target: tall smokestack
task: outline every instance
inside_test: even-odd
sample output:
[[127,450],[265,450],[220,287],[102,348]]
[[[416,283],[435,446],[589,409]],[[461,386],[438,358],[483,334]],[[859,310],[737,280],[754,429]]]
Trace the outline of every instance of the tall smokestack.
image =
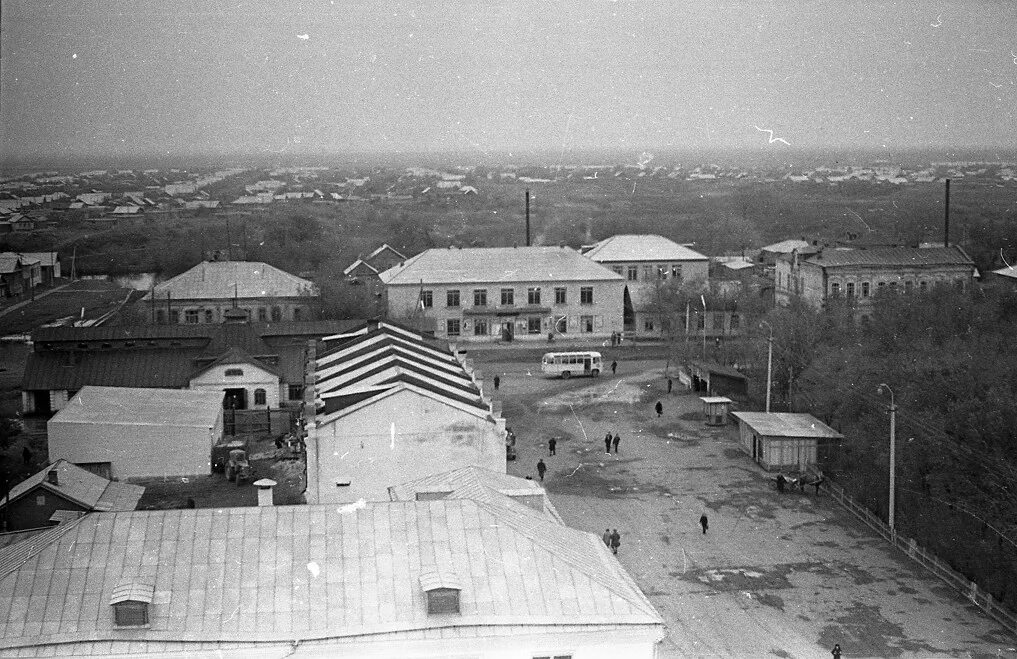
[[526,229],[526,246],[530,246],[530,193],[529,189],[526,189],[525,196]]
[[945,188],[945,205],[944,228],[944,247],[949,247],[949,217],[950,195],[950,179],[946,179]]

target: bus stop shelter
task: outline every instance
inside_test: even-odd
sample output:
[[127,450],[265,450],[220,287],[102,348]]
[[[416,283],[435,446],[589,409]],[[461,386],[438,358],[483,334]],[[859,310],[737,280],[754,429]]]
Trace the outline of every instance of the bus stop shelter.
[[729,398],[720,396],[715,396],[711,397],[701,397],[700,399],[703,403],[703,408],[707,426],[719,426],[726,425],[728,412],[733,401]]

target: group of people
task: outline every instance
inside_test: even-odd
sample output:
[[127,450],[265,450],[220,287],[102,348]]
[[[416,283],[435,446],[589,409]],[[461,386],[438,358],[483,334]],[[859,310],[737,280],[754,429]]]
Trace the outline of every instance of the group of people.
[[616,556],[621,543],[620,540],[621,536],[617,529],[611,530],[606,528],[602,538],[604,542],[612,551]]
[[612,445],[614,450],[614,454],[618,452],[618,448],[621,440],[620,436],[617,432],[613,434],[609,431],[605,436],[604,440],[605,442],[605,452],[609,454],[612,452]]

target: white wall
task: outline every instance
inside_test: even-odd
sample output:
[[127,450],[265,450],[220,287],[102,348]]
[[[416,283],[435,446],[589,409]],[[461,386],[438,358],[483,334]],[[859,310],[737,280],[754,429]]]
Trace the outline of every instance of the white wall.
[[[251,364],[226,364],[212,367],[191,380],[189,388],[194,390],[221,391],[236,388],[244,388],[247,392],[247,409],[264,409],[268,407],[276,408],[280,406],[280,382],[277,376]],[[266,405],[254,405],[254,391],[260,388],[266,391]],[[225,370],[240,368],[243,372],[243,376],[225,376]]]
[[[506,469],[504,430],[497,422],[468,413],[410,390],[402,390],[379,400],[334,422],[316,429],[318,457],[316,475],[319,493],[308,491],[308,503],[352,502],[362,498],[368,500],[388,500],[388,486],[466,466],[477,466],[504,473]],[[339,488],[334,484],[341,478],[351,479],[351,486]],[[309,461],[308,470],[315,469]]]
[[48,423],[48,449],[50,462],[62,458],[74,463],[111,462],[112,476],[118,479],[171,476],[184,476],[210,473],[210,457],[212,445],[222,436],[222,414],[220,410],[215,426],[208,428],[147,425],[103,424],[67,422],[51,419]]

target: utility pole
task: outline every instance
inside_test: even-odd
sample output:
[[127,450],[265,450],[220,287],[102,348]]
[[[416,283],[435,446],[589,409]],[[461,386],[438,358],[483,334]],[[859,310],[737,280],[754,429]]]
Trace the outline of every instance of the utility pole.
[[531,246],[530,233],[530,193],[529,189],[526,189],[525,194],[525,208],[526,230],[526,246]]
[[950,193],[950,179],[946,179],[945,184],[945,198],[944,229],[944,247],[949,247],[949,215]]
[[706,330],[707,308],[704,295],[701,295],[701,299],[703,307],[703,329],[702,333],[703,353],[703,357],[704,363],[706,360]]
[[765,409],[766,413],[770,413],[771,395],[772,371],[773,332],[772,326],[767,321],[761,321],[761,325],[765,325],[769,329],[768,348],[767,374],[766,387],[766,404]]
[[889,386],[884,383],[877,388],[877,393],[882,393],[884,388],[890,393],[891,403],[889,407],[890,417],[890,443],[889,466],[889,479],[888,524],[892,535],[895,535],[895,415],[897,409],[893,392]]

